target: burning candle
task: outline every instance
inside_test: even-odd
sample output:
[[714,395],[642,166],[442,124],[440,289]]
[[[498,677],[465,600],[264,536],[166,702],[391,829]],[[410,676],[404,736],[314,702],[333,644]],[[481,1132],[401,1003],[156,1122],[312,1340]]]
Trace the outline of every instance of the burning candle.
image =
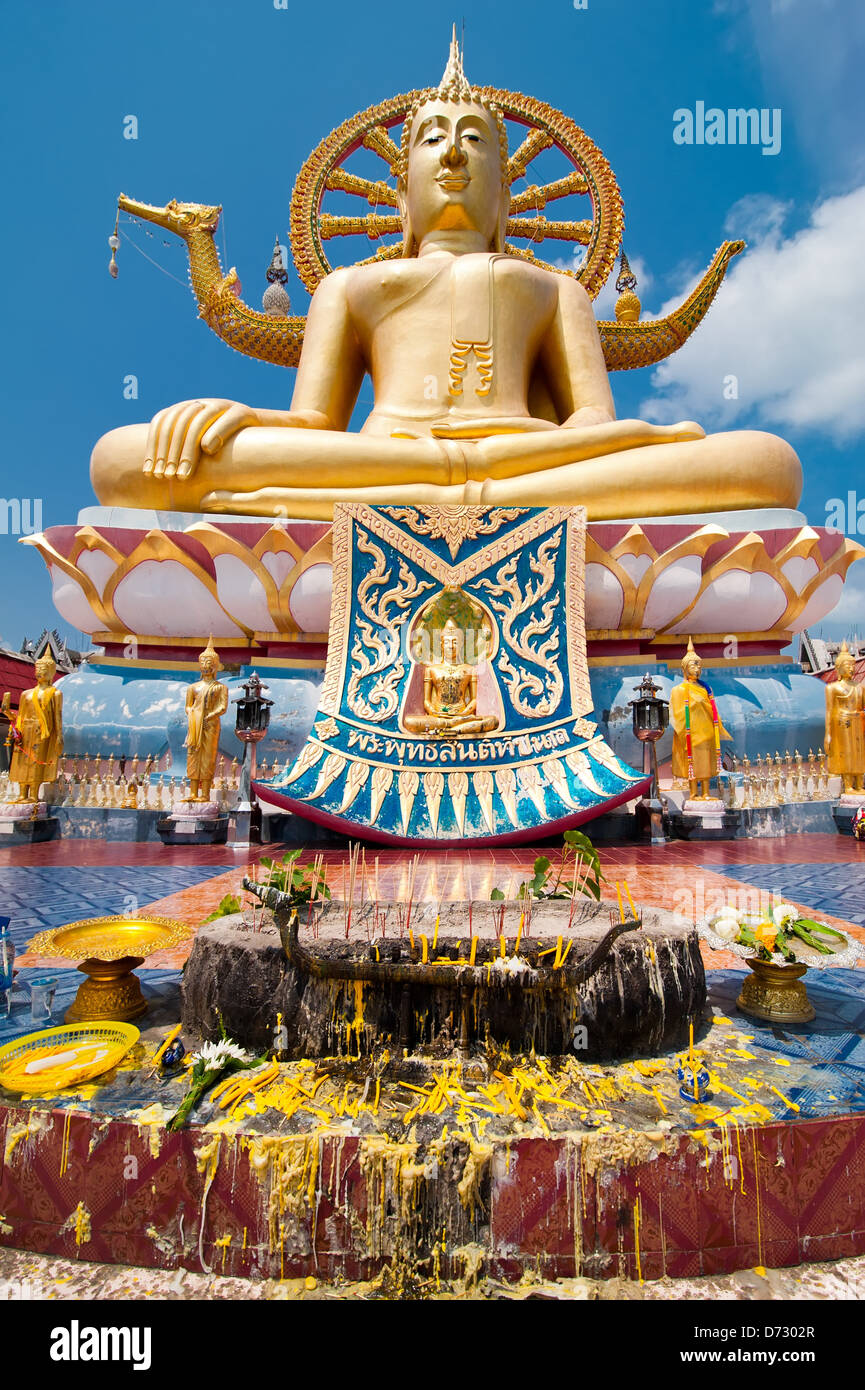
[[626,880],[624,882],[625,890],[634,920],[637,920],[637,912]]
[[478,938],[477,936],[472,936],[471,941],[471,945],[469,961],[470,966],[474,966],[476,957]]
[[435,921],[434,933],[432,945],[434,951],[436,948],[439,928],[440,914],[437,914]]
[[620,882],[616,879],[616,888],[618,900],[618,904],[620,913],[620,921],[625,922],[625,914],[623,904]]
[[500,952],[501,958],[504,958],[506,954],[506,940],[504,934],[500,934]]
[[525,917],[525,912],[523,911],[520,917],[515,945],[515,956],[518,952],[519,946],[524,925]]
[[562,953],[559,959],[557,968],[562,968],[573,944],[573,940],[569,940]]
[[428,941],[425,934],[420,934],[422,954],[422,963],[426,964],[428,959]]

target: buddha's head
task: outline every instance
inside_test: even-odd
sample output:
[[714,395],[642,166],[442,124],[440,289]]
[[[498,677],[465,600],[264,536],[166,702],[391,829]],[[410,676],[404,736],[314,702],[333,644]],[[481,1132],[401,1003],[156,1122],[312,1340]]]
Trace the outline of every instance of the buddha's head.
[[37,681],[39,685],[44,687],[52,684],[56,673],[56,664],[50,653],[42,656],[35,663],[35,672]]
[[841,649],[837,655],[834,663],[836,674],[839,679],[848,681],[852,679],[855,671],[855,660],[854,655],[850,652],[845,639]]
[[507,174],[507,134],[502,114],[490,100],[466,81],[454,32],[448,64],[439,87],[423,92],[407,116],[403,128],[397,192],[403,227],[405,256],[414,256],[428,233],[439,230],[477,231],[491,250],[503,251],[510,196]]
[[220,659],[213,645],[212,633],[207,646],[199,655],[198,662],[202,677],[214,679],[221,668]]
[[448,619],[442,631],[441,644],[443,662],[452,665],[459,664],[462,658],[463,640],[463,632],[452,619]]
[[688,647],[681,661],[681,669],[686,681],[696,681],[700,679],[703,664],[693,645],[692,639],[689,637]]

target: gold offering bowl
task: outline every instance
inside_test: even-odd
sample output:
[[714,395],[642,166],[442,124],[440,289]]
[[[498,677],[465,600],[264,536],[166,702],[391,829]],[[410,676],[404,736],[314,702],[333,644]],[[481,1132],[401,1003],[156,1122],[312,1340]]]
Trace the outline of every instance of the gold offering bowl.
[[149,955],[178,945],[191,935],[192,927],[173,919],[158,917],[115,916],[82,920],[42,932],[30,941],[27,949],[42,956],[57,957],[79,961],[77,968],[87,976],[65,1016],[66,1023],[106,1020],[125,1022],[143,1015],[148,1006],[134,971]]

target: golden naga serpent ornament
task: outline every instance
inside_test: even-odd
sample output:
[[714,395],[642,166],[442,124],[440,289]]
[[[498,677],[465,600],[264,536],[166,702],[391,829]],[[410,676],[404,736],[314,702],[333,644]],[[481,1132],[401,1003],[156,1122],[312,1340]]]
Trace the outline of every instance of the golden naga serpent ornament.
[[[546,151],[556,151],[572,168],[561,177],[542,184],[530,184],[511,194],[505,251],[551,273],[573,276],[594,299],[607,280],[622,250],[624,216],[622,199],[613,171],[600,149],[570,117],[539,99],[486,86],[478,94],[496,105],[505,119],[527,132],[508,158],[508,182],[513,185],[527,178],[529,165]],[[389,133],[402,124],[423,91],[417,90],[380,102],[346,120],[322,141],[303,164],[293,190],[290,212],[291,247],[297,273],[310,295],[332,269],[324,244],[335,239],[363,237],[366,242],[381,242],[374,254],[347,264],[367,264],[401,258],[402,223],[397,204],[396,182],[401,148]],[[253,309],[240,299],[240,283],[235,268],[223,273],[214,239],[222,207],[173,201],[159,208],[121,194],[118,209],[180,236],[186,243],[193,289],[202,319],[230,347],[254,358],[289,367],[298,365],[305,326],[305,316],[276,317]],[[744,241],[724,241],[691,295],[667,317],[643,322],[597,321],[608,371],[652,365],[672,354],[688,339],[708,311],[733,257],[744,249]],[[574,243],[586,247],[581,263],[573,269],[539,258],[535,248],[545,241]],[[589,197],[592,217],[576,220],[546,218],[546,205],[576,195]],[[348,195],[363,200],[369,210],[351,216],[322,210],[326,194]],[[379,157],[384,167],[380,179],[361,176],[344,166],[361,149]]]

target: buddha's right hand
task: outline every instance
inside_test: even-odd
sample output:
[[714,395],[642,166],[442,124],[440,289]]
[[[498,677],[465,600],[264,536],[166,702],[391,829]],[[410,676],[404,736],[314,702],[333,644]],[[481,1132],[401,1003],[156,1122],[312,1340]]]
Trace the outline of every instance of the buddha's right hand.
[[157,413],[150,424],[142,472],[159,477],[185,479],[191,477],[203,454],[209,456],[217,454],[234,435],[247,427],[260,426],[325,429],[331,425],[328,416],[316,410],[276,410],[268,408],[256,408],[229,400],[205,398],[177,403]]
[[259,414],[254,408],[224,399],[204,398],[175,404],[157,413],[150,424],[142,472],[158,477],[186,479],[192,475],[203,454],[216,454],[227,440],[245,426],[260,424]]

